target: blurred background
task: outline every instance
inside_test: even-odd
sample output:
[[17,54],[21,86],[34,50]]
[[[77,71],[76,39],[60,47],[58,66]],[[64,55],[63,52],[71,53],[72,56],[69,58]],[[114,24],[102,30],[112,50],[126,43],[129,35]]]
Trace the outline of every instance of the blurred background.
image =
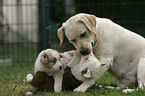
[[20,64],[23,62],[34,62],[39,52],[44,49],[48,48],[52,48],[57,50],[61,52],[75,49],[72,44],[69,43],[65,36],[65,41],[62,45],[62,46],[59,45],[59,41],[57,35],[57,30],[62,24],[64,22],[70,17],[78,13],[84,13],[93,14],[97,16],[97,17],[108,18],[124,27],[141,35],[145,38],[145,0],[0,0],[0,66],[2,66],[14,64]]

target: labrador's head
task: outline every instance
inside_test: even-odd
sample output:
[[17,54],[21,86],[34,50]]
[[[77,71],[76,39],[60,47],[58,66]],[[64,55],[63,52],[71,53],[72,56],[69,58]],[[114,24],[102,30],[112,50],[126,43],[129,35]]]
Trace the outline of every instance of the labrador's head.
[[93,15],[92,15],[81,13],[82,14],[78,14],[70,18],[64,23],[63,24],[61,28],[59,28],[58,33],[58,37],[60,40],[60,44],[62,44],[63,40],[63,34],[65,31],[65,34],[69,41],[70,42],[75,46],[78,52],[79,53],[83,55],[86,55],[91,53],[92,49],[92,45],[94,42],[94,37],[96,33],[96,17]]

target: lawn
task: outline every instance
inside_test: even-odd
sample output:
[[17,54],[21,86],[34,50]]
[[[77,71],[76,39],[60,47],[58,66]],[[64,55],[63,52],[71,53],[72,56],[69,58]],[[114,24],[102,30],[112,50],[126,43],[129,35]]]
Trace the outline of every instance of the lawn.
[[[27,88],[30,88],[30,85],[27,83],[25,78],[29,72],[30,73],[33,74],[34,68],[34,64],[32,63],[23,63],[19,64],[14,64],[11,66],[0,67],[0,96],[25,96],[25,92]],[[33,95],[36,96],[51,96],[49,95],[56,96],[145,96],[145,92],[142,90],[137,91],[130,93],[122,93],[122,90],[104,89],[99,88],[95,87],[91,88],[86,92],[84,93],[78,92],[79,93],[69,92],[62,92],[58,93],[48,92],[36,92],[38,93]],[[102,79],[101,77],[97,83],[101,85],[108,85],[117,86],[116,83],[117,82],[115,77],[110,74],[111,73],[106,72],[103,76]]]

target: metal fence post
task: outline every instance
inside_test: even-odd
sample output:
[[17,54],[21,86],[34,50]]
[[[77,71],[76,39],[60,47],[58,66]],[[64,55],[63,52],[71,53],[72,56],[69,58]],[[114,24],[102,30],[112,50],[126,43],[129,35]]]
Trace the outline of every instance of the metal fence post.
[[49,16],[48,12],[50,11],[48,10],[46,10],[46,5],[49,4],[49,0],[38,0],[38,12],[39,10],[38,15],[39,29],[38,34],[39,42],[38,46],[39,50],[40,51],[44,49],[49,48],[49,42],[48,44],[49,38],[49,34],[47,33],[49,33],[47,29],[46,30],[46,26],[50,23],[48,23],[49,21],[48,17],[49,19],[48,15]]

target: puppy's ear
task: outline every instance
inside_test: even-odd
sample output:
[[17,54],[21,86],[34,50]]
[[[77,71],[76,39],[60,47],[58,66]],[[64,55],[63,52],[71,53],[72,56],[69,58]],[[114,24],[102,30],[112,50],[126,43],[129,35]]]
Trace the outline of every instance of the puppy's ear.
[[89,30],[91,32],[95,34],[96,34],[96,17],[93,15],[83,15],[85,16],[81,16],[83,17],[77,21],[79,21],[84,23]]
[[60,46],[63,42],[63,38],[64,28],[63,26],[59,28],[57,32],[58,37],[60,41]]
[[82,75],[87,78],[90,78],[91,77],[91,73],[90,69],[87,68],[82,71]]

